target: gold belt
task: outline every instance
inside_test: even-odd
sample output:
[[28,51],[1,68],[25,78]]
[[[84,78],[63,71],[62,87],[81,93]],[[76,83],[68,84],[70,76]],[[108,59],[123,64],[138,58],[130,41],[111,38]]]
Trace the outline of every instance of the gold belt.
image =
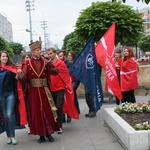
[[46,87],[47,85],[47,79],[45,78],[43,79],[30,79],[30,85],[33,87]]

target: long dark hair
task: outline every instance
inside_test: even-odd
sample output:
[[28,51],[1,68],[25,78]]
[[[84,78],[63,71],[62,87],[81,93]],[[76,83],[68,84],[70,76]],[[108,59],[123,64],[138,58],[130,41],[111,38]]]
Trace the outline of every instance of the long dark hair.
[[31,58],[31,54],[27,52],[25,54],[24,52],[21,56],[20,62],[21,64],[25,61],[25,57],[28,56],[30,58]]
[[[8,63],[7,61],[6,65],[9,65],[13,67],[16,67],[15,63],[13,62],[9,55],[7,51],[0,51],[0,58],[2,54],[5,53],[6,54],[8,58]],[[1,65],[1,61],[0,59],[0,63]]]
[[74,51],[69,51],[68,54],[70,53],[72,57],[73,61],[74,61],[77,55],[76,54]]

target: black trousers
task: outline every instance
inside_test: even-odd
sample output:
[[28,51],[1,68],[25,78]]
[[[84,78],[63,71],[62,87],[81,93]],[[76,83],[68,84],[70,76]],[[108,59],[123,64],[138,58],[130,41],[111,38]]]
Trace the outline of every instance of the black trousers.
[[120,100],[116,97],[115,96],[116,101],[116,105],[119,105],[121,101],[122,100]]
[[60,127],[62,127],[63,117],[63,109],[64,99],[64,95],[65,91],[63,90],[58,90],[60,91],[51,92],[52,96],[54,100],[54,102],[57,108],[57,111],[58,119]]
[[135,103],[136,102],[134,92],[134,90],[132,90],[130,91],[122,92],[123,99],[122,100],[122,104],[124,102],[128,102]]

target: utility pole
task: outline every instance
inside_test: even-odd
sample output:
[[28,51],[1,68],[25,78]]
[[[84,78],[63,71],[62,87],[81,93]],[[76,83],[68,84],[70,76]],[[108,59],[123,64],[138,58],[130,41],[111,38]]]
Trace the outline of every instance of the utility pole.
[[43,21],[45,20],[41,21],[41,28],[43,28],[44,33],[44,37],[45,49],[46,51],[46,35],[45,28],[47,28],[47,21]]
[[35,6],[33,5],[35,4],[31,4],[35,1],[34,0],[32,1],[28,0],[24,3],[26,3],[26,7],[27,9],[25,10],[29,12],[29,27],[30,25],[29,31],[27,28],[26,31],[29,32],[30,32],[30,43],[34,42],[33,41],[32,32],[32,24],[31,15],[31,11],[35,9],[31,7]]

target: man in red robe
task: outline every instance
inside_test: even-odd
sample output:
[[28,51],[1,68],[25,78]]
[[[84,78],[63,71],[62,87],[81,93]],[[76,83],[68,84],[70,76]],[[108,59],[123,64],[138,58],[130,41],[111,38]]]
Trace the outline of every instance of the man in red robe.
[[56,110],[57,110],[54,103],[49,89],[50,89],[49,83],[48,81],[50,73],[52,75],[57,75],[59,70],[55,67],[53,65],[50,61],[46,62],[41,56],[41,40],[40,40],[30,44],[30,48],[32,53],[32,58],[24,63],[22,67],[22,71],[19,75],[19,79],[25,80],[29,83],[28,100],[28,114],[30,129],[30,133],[35,135],[39,135],[40,137],[37,143],[41,143],[45,141],[45,136],[47,137],[50,142],[54,142],[54,138],[50,135],[54,133],[54,131],[59,131],[60,129],[59,125],[57,121],[57,115]]

